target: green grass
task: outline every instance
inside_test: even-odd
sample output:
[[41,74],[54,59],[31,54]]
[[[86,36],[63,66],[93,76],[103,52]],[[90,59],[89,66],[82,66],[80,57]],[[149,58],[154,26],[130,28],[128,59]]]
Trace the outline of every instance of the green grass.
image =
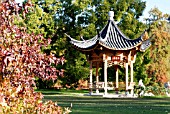
[[86,93],[88,92],[83,90],[82,91],[68,90],[60,90],[54,91],[56,90],[51,90],[47,91],[43,90],[42,92],[44,95],[44,101],[48,100],[57,101],[58,105],[62,106],[63,107],[70,107],[71,102],[73,106],[71,110],[73,112],[70,114],[170,114],[170,98],[164,97],[163,98],[159,97],[155,97],[137,98],[132,98],[134,99],[126,98],[119,99],[115,98],[103,98],[100,96],[84,96],[85,92]]

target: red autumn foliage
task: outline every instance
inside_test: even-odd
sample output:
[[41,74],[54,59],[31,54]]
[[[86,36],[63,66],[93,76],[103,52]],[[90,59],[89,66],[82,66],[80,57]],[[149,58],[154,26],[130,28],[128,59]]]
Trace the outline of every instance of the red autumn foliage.
[[42,102],[43,95],[34,91],[33,87],[35,86],[35,76],[41,78],[45,80],[51,79],[55,80],[58,75],[62,75],[62,71],[57,70],[54,66],[53,68],[52,65],[63,64],[65,58],[56,58],[54,54],[50,53],[50,55],[45,54],[41,50],[42,47],[45,47],[50,44],[50,39],[43,38],[43,35],[28,34],[26,31],[26,28],[22,27],[20,28],[16,25],[14,23],[16,20],[21,18],[20,13],[24,17],[29,11],[29,7],[33,6],[28,2],[22,6],[20,6],[13,0],[8,0],[4,2],[1,2],[0,7],[0,61],[1,65],[0,72],[0,76],[1,80],[0,85],[0,113],[23,113],[30,114],[34,113],[38,114],[45,113],[62,113],[62,109],[53,102],[49,101],[45,103]]

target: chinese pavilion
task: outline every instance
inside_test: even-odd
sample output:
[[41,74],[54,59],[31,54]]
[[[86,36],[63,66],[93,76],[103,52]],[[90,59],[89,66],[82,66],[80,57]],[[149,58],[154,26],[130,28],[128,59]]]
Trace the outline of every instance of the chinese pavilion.
[[[116,77],[115,90],[118,90],[119,86],[118,67],[118,65],[121,65],[125,67],[125,89],[126,91],[130,90],[132,95],[133,93],[133,88],[134,87],[130,86],[134,84],[133,75],[133,64],[135,63],[136,55],[138,51],[145,51],[151,44],[150,40],[145,40],[143,39],[144,33],[138,38],[133,40],[128,38],[123,34],[115,23],[113,19],[114,13],[115,12],[111,11],[109,13],[109,18],[108,22],[102,30],[95,36],[91,39],[87,40],[79,41],[72,38],[68,35],[66,34],[70,39],[70,43],[76,47],[77,49],[86,54],[88,60],[90,64],[90,72],[89,87],[90,93],[88,94],[92,95],[93,93],[92,91],[93,87],[92,68],[96,68],[96,78],[95,85],[96,93],[99,93],[99,86],[102,86],[100,80],[99,82],[98,70],[104,63],[104,79],[103,86],[104,92],[103,96],[107,96],[109,87],[108,88],[107,69],[108,67],[113,65],[116,70]],[[130,65],[130,77],[129,79],[128,72],[128,68]]]

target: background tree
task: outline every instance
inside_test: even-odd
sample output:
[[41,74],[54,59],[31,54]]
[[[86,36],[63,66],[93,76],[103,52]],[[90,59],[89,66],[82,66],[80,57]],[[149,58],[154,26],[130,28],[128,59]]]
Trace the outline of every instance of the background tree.
[[[56,67],[59,69],[61,68],[65,69],[64,77],[59,79],[62,80],[63,85],[67,84],[68,85],[76,85],[79,79],[86,79],[89,74],[89,68],[85,55],[81,53],[70,45],[69,40],[63,33],[68,33],[72,37],[79,40],[86,40],[91,38],[97,34],[97,29],[101,30],[106,24],[108,19],[108,15],[107,13],[111,10],[113,10],[115,14],[114,18],[118,24],[121,30],[130,38],[136,38],[143,32],[146,27],[143,23],[139,22],[139,18],[142,14],[145,7],[145,2],[138,0],[119,0],[118,2],[115,0],[107,0],[103,1],[99,0],[88,1],[74,0],[63,0],[55,1],[43,0],[45,1],[37,0],[32,0],[35,9],[32,13],[27,14],[25,24],[30,32],[38,33],[42,33],[45,35],[44,37],[52,36],[52,41],[46,50],[47,53],[50,50],[55,53],[56,56],[59,57],[64,55],[66,59],[65,65]],[[124,71],[121,72],[124,73]]]
[[[51,37],[52,36],[51,40],[52,40],[51,44],[45,49],[42,50],[47,53],[48,53],[52,51],[58,57],[60,57],[64,55],[67,60],[64,66],[55,66],[59,69],[64,68],[65,70],[65,77],[60,78],[62,79],[63,85],[67,84],[69,85],[73,83],[77,83],[80,78],[82,77],[86,77],[88,76],[87,72],[88,72],[87,64],[85,55],[82,54],[71,47],[68,41],[68,38],[65,37],[64,34],[66,31],[75,30],[79,31],[77,30],[81,27],[75,27],[76,23],[76,15],[80,14],[81,10],[82,9],[78,6],[71,5],[72,2],[70,0],[66,1],[62,1],[62,0],[57,2],[54,0],[55,1],[51,1],[45,0],[46,1],[36,0],[32,0],[33,4],[34,10],[26,15],[25,14],[24,20],[17,23],[18,24],[24,25],[27,26],[28,30],[29,33],[42,34],[43,34],[45,38]],[[75,9],[75,14],[70,14],[73,13],[70,9]],[[72,15],[71,16],[71,17],[68,16]],[[44,85],[44,80],[43,83]]]
[[169,16],[168,14],[164,14],[157,8],[153,8],[155,9],[151,9],[150,14],[150,18],[148,19],[150,22],[150,33],[148,34],[152,35],[152,45],[150,49],[150,54],[151,62],[148,66],[148,70],[147,71],[150,78],[151,76],[152,81],[154,82],[158,82],[159,84],[160,85],[168,80],[169,70],[169,66],[170,48],[169,44],[170,36],[168,25],[168,21],[167,20]]
[[[114,19],[123,33],[128,37],[131,39],[133,39],[139,37],[146,28],[146,25],[141,22],[138,20],[141,15],[142,15],[143,11],[145,8],[146,7],[145,2],[141,1],[131,0],[132,1],[119,0],[118,2],[113,0],[110,0],[106,1],[97,1],[92,4],[95,6],[96,6],[96,8],[93,12],[95,16],[93,16],[93,19],[96,15],[96,21],[95,26],[100,27],[101,30],[105,24],[106,24],[108,19],[107,12],[111,10],[113,10],[115,14]],[[145,70],[141,70],[141,64],[145,64],[145,62],[142,62],[138,63],[138,59],[135,64],[136,65],[139,67],[134,71],[139,72],[139,70],[141,74],[139,74],[135,73],[134,76],[135,76],[137,81],[139,76],[140,78],[142,74],[145,74],[145,75],[142,75],[146,77]],[[125,70],[122,66],[121,68],[119,73],[121,78],[119,79],[123,81],[125,80],[124,75],[124,70]],[[108,71],[110,74],[108,76],[111,82],[112,80],[113,82],[114,74],[112,74],[116,71],[109,72],[110,69],[108,69]],[[91,22],[92,19],[88,20]],[[138,55],[137,57],[139,57]],[[114,70],[113,68],[112,70]],[[109,77],[110,76],[112,77]]]
[[[19,20],[15,21],[15,24],[20,27],[24,27],[23,26],[27,28],[27,30],[26,32],[30,34],[34,33],[36,35],[40,34],[45,38],[47,39],[50,38],[50,40],[54,40],[51,38],[55,35],[53,34],[57,34],[56,32],[57,26],[55,22],[56,18],[56,14],[55,16],[57,10],[60,6],[59,7],[59,2],[57,2],[54,0],[41,1],[35,0],[31,0],[31,5],[32,3],[31,10],[28,12],[27,12],[24,10],[20,11],[20,16],[21,18]],[[55,83],[58,80],[43,80],[40,78],[36,77],[36,86],[40,89],[49,88],[53,87]],[[43,52],[44,52],[49,55],[51,51],[50,50],[52,45],[51,44],[47,44],[49,45],[44,48],[44,47],[41,48]],[[23,6],[27,5],[27,0],[21,4],[25,5]],[[56,50],[52,52],[54,55]],[[56,57],[60,57],[62,56],[58,56]]]

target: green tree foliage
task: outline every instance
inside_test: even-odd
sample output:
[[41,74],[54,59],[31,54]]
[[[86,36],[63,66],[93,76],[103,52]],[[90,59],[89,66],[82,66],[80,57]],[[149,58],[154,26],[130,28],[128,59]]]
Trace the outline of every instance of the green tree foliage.
[[69,40],[63,33],[68,33],[72,37],[78,40],[82,40],[82,36],[84,40],[86,40],[91,38],[97,34],[97,29],[101,30],[107,22],[108,18],[108,11],[113,10],[115,14],[114,18],[118,23],[118,25],[124,33],[128,36],[133,39],[138,37],[145,28],[144,24],[138,21],[139,18],[142,14],[145,7],[145,2],[138,0],[95,0],[91,1],[81,0],[58,0],[57,2],[54,0],[32,0],[34,9],[32,12],[25,16],[27,20],[24,22],[30,32],[39,33],[43,33],[46,38],[52,35],[52,43],[48,48],[47,52],[50,50],[55,53],[57,57],[64,55],[66,59],[65,66],[59,66],[58,68],[65,68],[65,76],[68,78],[63,78],[63,83],[70,85],[77,82],[78,79],[87,78],[89,74],[88,65],[85,55],[81,53],[70,45]]
[[149,85],[150,83],[151,77],[148,77],[148,72],[147,74],[148,66],[148,65],[151,61],[150,55],[149,57],[150,51],[148,50],[145,51],[147,52],[138,52],[137,55],[136,61],[134,65],[134,72],[135,82],[137,82],[141,79],[142,79],[145,85]]
[[55,24],[56,15],[55,14],[57,10],[59,7],[59,3],[54,0],[48,0],[44,1],[38,0],[30,0],[32,1],[27,0],[23,3],[24,6],[27,2],[26,1],[28,1],[32,4],[30,8],[28,9],[32,10],[28,13],[24,10],[20,13],[21,19],[17,20],[16,24],[21,26],[23,27],[24,25],[27,29],[27,32],[30,33],[39,34],[43,34],[44,37],[47,38],[54,36],[55,30],[57,26]]
[[168,19],[169,15],[168,14],[164,14],[157,8],[153,8],[155,9],[151,9],[150,14],[150,18],[148,19],[150,22],[150,34],[152,38],[152,45],[150,49],[150,56],[152,59],[151,63],[148,66],[148,70],[147,70],[149,77],[152,77],[152,81],[155,82],[159,82],[159,84],[160,84],[167,81],[168,76],[170,67],[169,66],[170,48],[170,44],[169,39],[170,41],[170,36],[167,19]]
[[[119,26],[126,35],[133,39],[133,38],[137,38],[144,30],[146,28],[143,23],[139,22],[138,20],[142,13],[145,7],[145,2],[141,1],[131,0],[126,1],[124,0],[119,0],[118,2],[114,0],[107,0],[101,1],[97,0],[85,2],[86,1],[82,2],[78,0],[76,0],[71,4],[72,8],[75,4],[76,7],[81,7],[78,9],[81,9],[78,16],[77,16],[77,14],[76,13],[72,13],[75,12],[79,12],[74,9],[73,11],[71,7],[71,11],[72,10],[71,16],[72,15],[75,14],[76,14],[73,16],[78,18],[70,23],[74,23],[75,28],[71,28],[68,25],[69,29],[66,29],[69,34],[73,37],[79,40],[83,40],[81,38],[82,35],[85,40],[91,38],[97,34],[97,29],[101,30],[105,25],[107,23],[108,17],[108,12],[111,10],[113,10],[115,14],[114,19],[119,22],[118,24]],[[77,71],[73,66],[71,66],[73,64],[68,64],[70,65],[73,70],[73,71]],[[78,62],[81,63],[83,59],[78,59],[80,60],[82,60]],[[74,73],[68,72],[69,74],[73,74]],[[109,74],[113,76],[114,74],[115,73],[111,74]],[[79,64],[74,64],[75,66]],[[64,13],[68,13],[70,12],[66,12]],[[69,16],[70,14],[66,14]],[[74,18],[72,17],[70,16],[70,18]],[[73,51],[76,52],[76,50]],[[89,72],[85,73],[88,74],[88,73]]]
[[120,21],[118,25],[125,35],[132,39],[136,38],[141,35],[141,34],[145,29],[146,28],[144,24],[138,20],[142,14],[146,6],[145,2],[144,2],[140,0],[129,0],[125,2],[124,0],[121,0],[117,2],[119,3],[115,9],[115,14],[117,22],[118,21]]
[[[85,78],[89,75],[87,74],[88,70],[88,67],[85,55],[81,53],[75,49],[71,46],[70,45],[68,41],[69,39],[64,36],[64,33],[70,31],[68,32],[72,35],[71,31],[74,31],[74,36],[77,34],[78,35],[80,31],[79,30],[81,27],[76,24],[77,16],[78,15],[83,11],[82,6],[83,8],[83,4],[79,5],[73,5],[73,2],[69,0],[64,1],[62,0],[55,2],[57,1],[52,1],[44,0],[46,1],[36,0],[32,0],[33,4],[33,11],[25,16],[26,20],[24,23],[28,28],[29,29],[28,31],[35,33],[35,34],[40,33],[44,35],[44,37],[48,38],[48,37],[52,36],[52,41],[51,45],[50,45],[44,49],[43,50],[48,53],[51,51],[58,57],[63,56],[64,54],[65,58],[67,58],[66,62],[64,66],[57,66],[58,69],[63,68],[65,69],[65,74],[63,75],[67,76],[60,79],[63,80],[63,84],[65,85],[65,84],[69,85],[73,83],[77,83],[79,79],[84,77]],[[52,7],[51,9],[49,8]]]
[[[31,3],[31,7],[29,7],[29,12],[27,12],[24,10],[23,9],[20,13],[20,19],[16,20],[15,23],[17,26],[22,27],[26,27],[27,29],[26,33],[38,35],[39,34],[43,35],[43,37],[47,39],[50,38],[51,38],[52,41],[50,42],[53,42],[53,39],[54,35],[56,32],[57,27],[55,22],[56,18],[56,14],[57,10],[60,6],[59,7],[59,2],[57,2],[54,0],[40,1],[42,0],[33,0],[29,1]],[[38,88],[51,88],[54,84],[55,81],[53,80],[44,80],[37,78],[36,79],[36,83]],[[48,54],[52,53],[51,52],[52,51],[50,51],[52,47],[52,43],[47,46],[42,47],[41,49]],[[27,0],[23,3],[24,7],[27,3]],[[53,53],[55,53],[56,52],[52,52]]]

